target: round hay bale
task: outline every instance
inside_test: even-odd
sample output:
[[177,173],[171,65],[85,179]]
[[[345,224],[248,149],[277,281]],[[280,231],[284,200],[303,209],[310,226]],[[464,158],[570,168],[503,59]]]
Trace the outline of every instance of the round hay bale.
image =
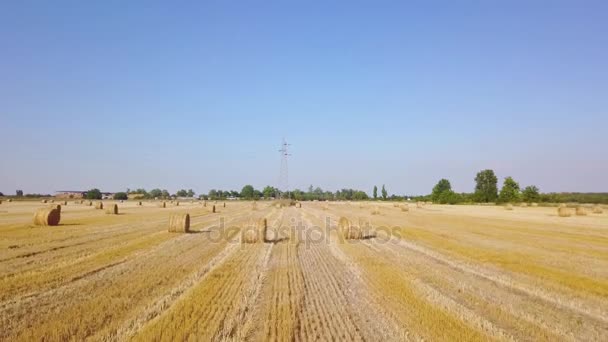
[[48,203],[48,200],[45,199],[40,202],[42,203]]
[[586,208],[585,208],[581,206],[577,206],[575,212],[577,216],[586,216],[587,214]]
[[95,205],[95,209],[97,209],[102,210],[104,207],[103,202],[97,202]]
[[187,214],[173,214],[170,218],[169,227],[168,231],[171,232],[177,232],[186,233],[190,231],[190,218],[189,214],[185,213]]
[[400,207],[400,208],[402,212],[408,212],[409,210],[409,206],[406,204],[405,204]]
[[226,205],[226,202],[223,202],[223,206],[225,209]]
[[557,210],[559,218],[560,217],[567,217],[571,216],[571,213],[570,209],[564,206],[559,206]]
[[203,207],[206,207],[207,206],[207,202],[205,200],[203,203]]
[[380,215],[380,210],[379,206],[375,206],[371,213],[373,215]]
[[266,242],[267,228],[267,222],[266,218],[261,218],[256,221],[250,220],[248,224],[242,229],[241,236],[241,243],[253,243]]
[[50,203],[54,203],[55,201],[53,198],[50,202]]
[[529,205],[525,202],[521,202],[523,203],[520,203],[520,207],[526,207]]
[[534,203],[534,202],[529,205],[532,207],[538,207],[538,203]]
[[250,209],[254,210],[257,210],[257,202],[253,201],[255,202],[252,202],[252,208]]
[[117,215],[118,213],[118,205],[116,204],[112,204],[108,206],[107,205],[105,213],[108,214]]
[[7,199],[8,204],[9,203],[13,201],[13,200],[9,198],[10,199]]
[[564,203],[560,203],[559,206],[561,209],[563,207],[564,208],[568,206]]
[[416,207],[418,208],[422,208],[424,205],[424,203],[422,202],[416,202]]
[[597,205],[593,207],[592,212],[592,213],[597,214],[601,214],[603,213],[603,209],[598,205]]
[[89,201],[85,204],[88,206],[92,206],[92,201]]
[[301,208],[302,206],[301,202],[297,202],[295,206],[297,208]]
[[0,204],[2,204],[2,200],[0,200]]
[[212,213],[216,213],[216,207],[214,204],[212,207]]
[[513,210],[513,205],[509,203],[510,204],[506,204],[504,208],[506,209],[504,210]]
[[164,200],[162,203],[161,201],[160,208],[166,208],[166,203]]
[[61,215],[59,210],[52,208],[43,208],[37,210],[34,216],[34,224],[40,226],[56,226],[59,224]]
[[143,205],[142,201],[140,201],[136,204],[139,206],[142,206]]

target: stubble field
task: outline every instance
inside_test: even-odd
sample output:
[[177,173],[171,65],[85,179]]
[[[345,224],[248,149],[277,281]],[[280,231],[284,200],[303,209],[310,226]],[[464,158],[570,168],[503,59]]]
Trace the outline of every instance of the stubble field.
[[[558,218],[556,208],[516,207],[511,211],[496,206],[474,206],[410,205],[407,213],[389,203],[302,203],[302,207],[278,207],[269,202],[258,202],[254,211],[251,202],[218,202],[216,214],[199,202],[159,207],[159,202],[118,203],[120,215],[107,215],[104,211],[70,201],[61,211],[61,224],[54,227],[33,226],[32,220],[35,210],[49,205],[31,201],[0,203],[0,341],[130,340],[143,341],[222,340],[281,341],[330,340],[402,341],[407,340],[541,340],[552,341],[565,340],[608,341],[608,213]],[[336,230],[339,217],[370,223],[376,237],[357,240],[343,240]],[[241,229],[259,217],[268,219],[267,242],[241,244]],[[168,233],[169,216],[174,213],[190,213],[192,233]]]

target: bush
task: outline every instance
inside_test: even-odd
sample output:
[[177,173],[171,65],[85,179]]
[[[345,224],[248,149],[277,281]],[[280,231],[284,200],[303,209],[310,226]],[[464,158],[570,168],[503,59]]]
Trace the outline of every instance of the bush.
[[127,193],[123,192],[117,192],[119,193],[115,193],[113,197],[114,200],[128,200],[128,196]]
[[100,190],[96,188],[87,191],[86,195],[86,199],[102,199],[102,195]]

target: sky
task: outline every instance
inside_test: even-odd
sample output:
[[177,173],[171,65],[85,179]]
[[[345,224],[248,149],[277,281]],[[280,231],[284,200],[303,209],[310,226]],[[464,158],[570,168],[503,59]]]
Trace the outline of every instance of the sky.
[[52,193],[59,190],[83,190],[122,191],[128,188],[192,189],[203,194],[211,189],[240,190],[244,184],[278,186],[280,170],[280,144],[283,137],[290,143],[289,188],[307,189],[310,184],[329,190],[354,187],[371,193],[373,186],[385,184],[389,194],[428,194],[440,178],[448,178],[456,192],[473,192],[475,174],[482,169],[494,169],[500,181],[510,175],[523,186],[535,184],[544,192],[578,191],[589,192],[608,191],[608,1],[230,1],[25,1],[0,1],[0,192]]

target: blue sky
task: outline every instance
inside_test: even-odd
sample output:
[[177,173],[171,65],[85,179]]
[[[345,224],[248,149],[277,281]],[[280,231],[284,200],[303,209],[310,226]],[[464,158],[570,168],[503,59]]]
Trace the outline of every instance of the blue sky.
[[608,191],[607,116],[608,99],[608,1],[193,1],[189,2],[85,1],[4,1],[0,5],[0,191],[52,192],[56,190],[100,188],[109,192],[138,187],[184,188],[206,193],[210,188],[237,189],[248,183],[258,187],[278,183],[280,160],[278,149],[283,136],[293,145],[289,173],[290,186],[304,189],[310,184],[333,190],[349,186],[370,192],[374,184],[386,184],[389,193],[426,194],[440,178],[448,178],[456,191],[473,191],[475,172],[492,167],[501,179],[512,175],[522,186],[536,184],[543,191]]

